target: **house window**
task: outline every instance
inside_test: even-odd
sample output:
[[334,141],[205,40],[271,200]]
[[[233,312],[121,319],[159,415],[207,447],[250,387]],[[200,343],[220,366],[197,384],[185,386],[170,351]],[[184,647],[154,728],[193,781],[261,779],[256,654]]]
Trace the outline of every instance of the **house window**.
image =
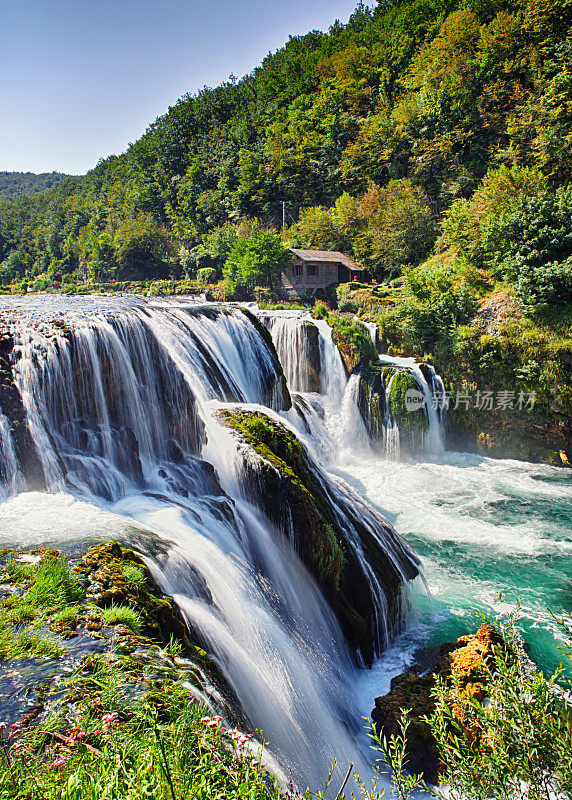
[[319,266],[316,264],[308,264],[307,267],[307,275],[316,277],[319,273]]
[[301,264],[295,264],[293,267],[293,276],[296,277],[301,277],[303,274],[303,265]]

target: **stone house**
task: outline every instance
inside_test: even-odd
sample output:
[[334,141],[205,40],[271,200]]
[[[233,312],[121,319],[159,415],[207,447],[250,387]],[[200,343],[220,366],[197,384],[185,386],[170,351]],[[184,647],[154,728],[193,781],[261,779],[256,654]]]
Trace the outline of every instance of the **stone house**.
[[282,271],[280,283],[282,292],[290,297],[295,297],[309,291],[323,290],[340,283],[346,283],[356,279],[361,281],[364,277],[364,269],[342,253],[335,251],[309,250],[290,248],[293,258],[291,263]]

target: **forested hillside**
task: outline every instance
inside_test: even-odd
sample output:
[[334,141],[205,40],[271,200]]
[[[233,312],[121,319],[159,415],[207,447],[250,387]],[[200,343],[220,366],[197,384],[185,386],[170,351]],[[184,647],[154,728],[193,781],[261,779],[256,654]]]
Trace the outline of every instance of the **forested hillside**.
[[30,172],[12,172],[0,171],[0,202],[7,200],[12,200],[23,195],[30,195],[44,192],[57,186],[71,176],[66,174],[56,172],[35,174]]
[[358,8],[347,25],[334,24],[328,33],[313,32],[291,40],[250,75],[181,99],[121,156],[104,159],[88,174],[40,196],[23,198],[2,207],[0,214],[0,259],[3,281],[51,272],[73,273],[81,266],[85,275],[132,277],[220,264],[239,228],[279,224],[283,199],[293,219],[302,219],[291,235],[299,243],[341,247],[352,252],[380,278],[422,258],[434,245],[444,213],[457,201],[471,197],[490,168],[517,165],[537,170],[549,191],[567,181],[572,161],[572,79],[569,31],[572,14],[571,1],[417,0]]

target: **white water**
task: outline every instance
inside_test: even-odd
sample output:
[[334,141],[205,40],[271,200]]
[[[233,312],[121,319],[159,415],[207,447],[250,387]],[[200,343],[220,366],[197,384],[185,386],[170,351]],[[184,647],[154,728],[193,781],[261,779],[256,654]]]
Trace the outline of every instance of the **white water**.
[[[273,356],[252,324],[240,311],[176,302],[57,301],[46,310],[32,302],[6,313],[15,342],[14,374],[51,494],[19,494],[1,505],[2,537],[10,544],[73,543],[85,538],[119,536],[123,526],[134,521],[148,541],[155,535],[168,547],[159,556],[143,550],[147,562],[165,590],[174,595],[194,631],[220,667],[239,699],[246,722],[263,733],[285,776],[301,786],[322,787],[335,757],[341,773],[351,759],[366,773],[368,753],[358,710],[357,669],[334,615],[291,545],[244,496],[236,438],[211,415],[223,403],[264,403],[262,410],[275,415],[283,406],[285,397]],[[380,644],[387,642],[399,620],[390,619],[383,584],[371,568],[352,520],[356,511],[399,573],[412,562],[407,548],[350,488],[315,468],[363,574],[363,591],[370,592],[376,609],[371,636]],[[346,378],[337,350],[324,335],[323,359],[329,366],[326,383],[341,401],[328,407],[328,419],[341,419]]]

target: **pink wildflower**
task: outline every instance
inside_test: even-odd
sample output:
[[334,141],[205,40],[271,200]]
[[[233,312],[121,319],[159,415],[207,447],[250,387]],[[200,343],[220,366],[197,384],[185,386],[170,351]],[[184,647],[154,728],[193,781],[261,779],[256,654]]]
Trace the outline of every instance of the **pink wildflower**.
[[256,768],[261,766],[261,762],[258,760],[252,760],[250,764],[250,765],[252,768]]
[[209,729],[217,728],[218,726],[218,722],[214,720],[211,719],[210,721],[206,723],[206,727],[211,728]]
[[0,722],[0,731],[2,731],[6,729],[8,727],[6,722]]
[[12,750],[19,750],[27,747],[26,743],[19,741],[21,742],[18,742],[12,746]]
[[222,721],[222,717],[220,715],[216,715],[212,717],[212,720],[217,722],[221,722]]
[[103,715],[102,720],[102,722],[109,724],[112,724],[116,722],[118,718],[118,713],[116,712],[112,712],[114,713],[108,713]]
[[206,724],[212,719],[210,718],[211,717],[205,716],[201,718],[201,722],[204,724]]

